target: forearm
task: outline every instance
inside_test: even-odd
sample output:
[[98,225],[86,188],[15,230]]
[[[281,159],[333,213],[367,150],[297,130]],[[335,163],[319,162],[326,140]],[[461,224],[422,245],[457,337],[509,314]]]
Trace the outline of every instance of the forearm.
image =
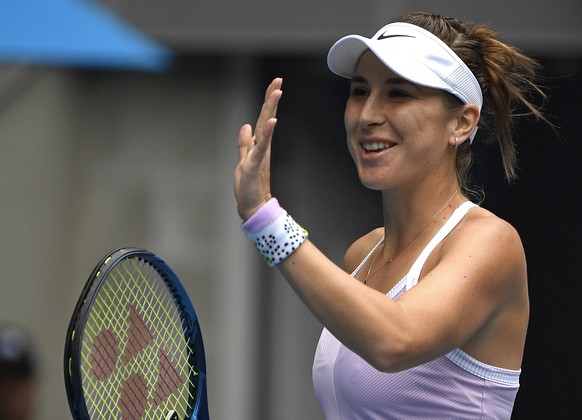
[[364,285],[352,277],[336,265],[317,249],[313,243],[307,240],[290,256],[277,266],[295,292],[317,319],[342,343],[377,368],[390,371],[401,357],[404,340],[399,331],[406,331],[399,327],[402,316],[400,305],[389,299],[383,294]]

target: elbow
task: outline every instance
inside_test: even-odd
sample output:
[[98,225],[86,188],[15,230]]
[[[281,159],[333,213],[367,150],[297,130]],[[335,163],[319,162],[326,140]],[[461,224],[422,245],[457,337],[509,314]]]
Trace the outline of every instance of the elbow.
[[412,346],[404,341],[397,343],[393,341],[389,343],[378,343],[372,350],[366,359],[367,362],[378,371],[386,373],[396,373],[411,367],[414,366],[412,354],[413,356],[414,352]]
[[396,373],[406,369],[408,367],[395,357],[389,357],[383,356],[381,357],[377,357],[373,359],[368,361],[370,365],[380,372],[387,373]]

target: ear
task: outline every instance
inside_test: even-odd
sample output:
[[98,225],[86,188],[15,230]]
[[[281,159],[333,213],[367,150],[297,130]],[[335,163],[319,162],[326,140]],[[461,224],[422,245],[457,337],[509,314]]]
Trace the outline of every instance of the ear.
[[479,122],[480,114],[478,107],[474,104],[466,104],[457,111],[456,126],[454,129],[453,136],[449,141],[451,145],[455,146],[459,145],[468,140],[471,134]]

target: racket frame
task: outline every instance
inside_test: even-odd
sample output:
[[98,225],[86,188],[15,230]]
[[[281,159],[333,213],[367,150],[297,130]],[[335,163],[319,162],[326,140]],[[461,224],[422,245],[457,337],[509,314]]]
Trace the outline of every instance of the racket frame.
[[[82,376],[80,363],[74,363],[74,358],[80,358],[84,326],[99,289],[114,267],[120,262],[126,259],[135,258],[146,261],[153,266],[163,280],[179,310],[187,344],[191,349],[190,358],[196,360],[196,370],[198,378],[198,385],[194,390],[191,384],[191,390],[196,396],[192,414],[190,418],[194,420],[209,420],[207,395],[205,354],[200,327],[196,313],[187,292],[177,276],[164,260],[146,249],[134,247],[126,247],[113,250],[103,257],[93,270],[85,284],[76,305],[67,330],[64,355],[64,374],[66,394],[71,413],[76,420],[90,420],[82,388]],[[194,360],[189,360],[189,365],[194,366]]]

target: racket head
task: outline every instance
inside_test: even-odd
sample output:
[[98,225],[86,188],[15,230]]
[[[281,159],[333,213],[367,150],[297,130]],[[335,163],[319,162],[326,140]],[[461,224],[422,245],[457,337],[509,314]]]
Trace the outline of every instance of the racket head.
[[160,419],[171,418],[204,420],[209,418],[207,400],[205,355],[200,326],[193,306],[184,287],[172,269],[160,258],[147,250],[138,248],[120,248],[109,253],[97,264],[86,283],[77,303],[67,330],[64,357],[65,386],[70,409],[74,419],[90,419],[105,418],[128,419],[143,418]]

